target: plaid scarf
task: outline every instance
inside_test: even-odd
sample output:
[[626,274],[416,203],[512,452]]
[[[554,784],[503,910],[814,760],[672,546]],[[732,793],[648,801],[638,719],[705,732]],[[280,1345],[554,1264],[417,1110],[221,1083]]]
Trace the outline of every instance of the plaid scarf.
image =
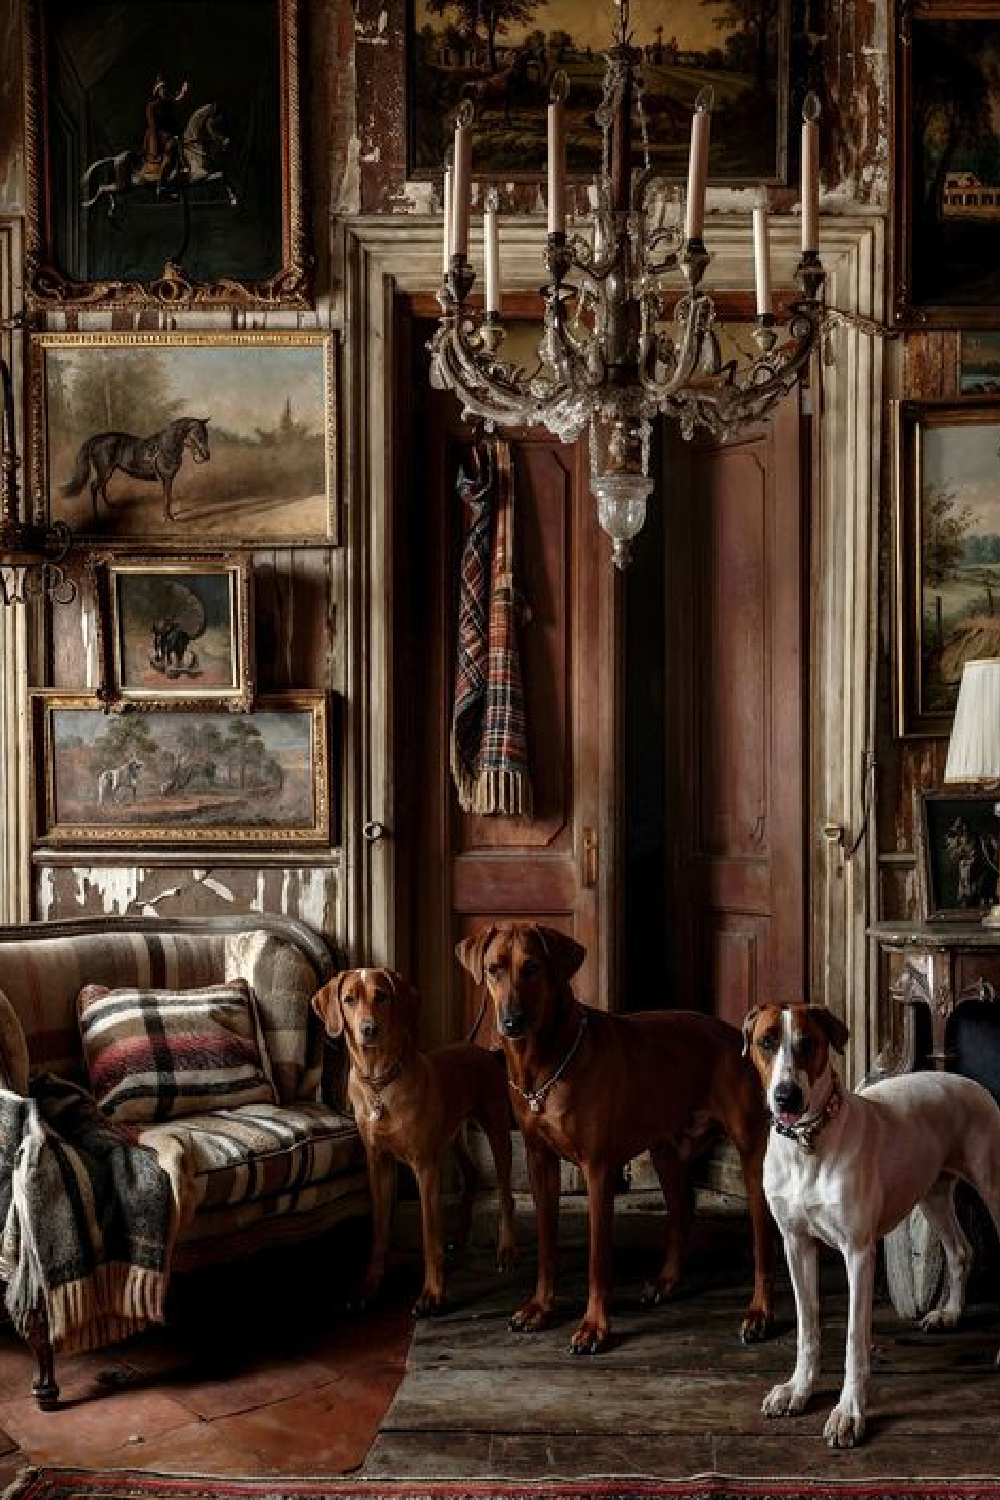
[[151,1150],[131,1144],[83,1090],[51,1074],[32,1080],[30,1097],[0,1090],[0,1267],[7,1280],[6,1305],[16,1330],[24,1336],[31,1311],[44,1303],[53,1348],[68,1352],[82,1352],[121,1340],[152,1322],[163,1322],[169,1258],[176,1222],[172,1182]]
[[460,469],[456,491],[472,512],[461,563],[455,692],[451,736],[451,766],[461,810],[479,815],[531,815],[531,793],[518,631],[526,611],[514,583],[514,502],[509,444],[498,440],[487,454],[485,473],[477,454],[478,476],[470,478]]

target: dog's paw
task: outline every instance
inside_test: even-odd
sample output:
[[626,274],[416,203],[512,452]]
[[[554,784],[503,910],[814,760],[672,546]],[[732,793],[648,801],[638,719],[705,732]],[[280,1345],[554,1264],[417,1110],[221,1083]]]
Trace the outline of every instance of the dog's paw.
[[547,1327],[551,1319],[551,1310],[533,1298],[514,1311],[509,1320],[509,1327],[512,1332],[537,1332]]
[[676,1282],[675,1278],[663,1278],[658,1276],[654,1279],[646,1282],[643,1286],[640,1295],[640,1301],[642,1306],[650,1306],[661,1305],[672,1298]]
[[572,1336],[570,1344],[570,1353],[575,1356],[598,1354],[607,1348],[609,1340],[609,1330],[606,1324],[584,1318]]
[[412,1307],[412,1313],[415,1318],[432,1317],[437,1315],[445,1310],[445,1294],[424,1287]]
[[936,1308],[929,1311],[919,1322],[919,1327],[926,1332],[933,1332],[947,1330],[955,1328],[960,1320],[957,1313],[947,1311],[941,1308]]
[[741,1325],[740,1336],[742,1343],[747,1344],[756,1343],[766,1340],[770,1335],[772,1327],[772,1320],[770,1314],[762,1309],[750,1308],[744,1315]]
[[769,1418],[774,1418],[800,1414],[805,1408],[808,1401],[809,1393],[795,1385],[792,1380],[775,1386],[768,1392],[762,1403],[762,1413]]
[[847,1404],[843,1400],[831,1411],[824,1428],[824,1438],[830,1448],[839,1449],[852,1448],[862,1441],[865,1430],[865,1422],[864,1413],[853,1404]]

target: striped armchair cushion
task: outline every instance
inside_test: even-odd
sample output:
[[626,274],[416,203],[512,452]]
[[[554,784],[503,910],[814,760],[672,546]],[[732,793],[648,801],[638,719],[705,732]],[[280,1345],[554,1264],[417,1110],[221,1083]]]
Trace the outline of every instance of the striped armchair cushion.
[[205,1111],[276,1100],[265,1051],[261,1046],[252,992],[244,979],[217,985],[178,991],[89,985],[81,990],[78,1001],[80,1031],[90,1087],[101,1107],[114,1119],[125,1122],[168,1120]]

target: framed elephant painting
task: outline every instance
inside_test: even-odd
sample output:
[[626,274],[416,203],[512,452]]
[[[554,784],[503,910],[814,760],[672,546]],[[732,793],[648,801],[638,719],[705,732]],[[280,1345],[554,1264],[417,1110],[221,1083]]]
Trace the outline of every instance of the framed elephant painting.
[[34,306],[132,306],[150,302],[182,307],[221,304],[303,306],[308,302],[297,109],[296,0],[51,0],[30,0],[27,19],[26,114],[29,148],[39,167],[29,173],[28,294]]

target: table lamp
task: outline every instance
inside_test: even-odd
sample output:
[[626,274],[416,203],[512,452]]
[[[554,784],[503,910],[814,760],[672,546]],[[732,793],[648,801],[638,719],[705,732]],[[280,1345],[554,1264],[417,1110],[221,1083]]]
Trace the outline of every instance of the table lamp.
[[[1000,658],[969,660],[964,664],[944,775],[944,782],[968,782],[990,784],[1000,792]],[[983,918],[983,925],[1000,927],[1000,905],[994,904]],[[1000,803],[995,810],[1000,814]]]

